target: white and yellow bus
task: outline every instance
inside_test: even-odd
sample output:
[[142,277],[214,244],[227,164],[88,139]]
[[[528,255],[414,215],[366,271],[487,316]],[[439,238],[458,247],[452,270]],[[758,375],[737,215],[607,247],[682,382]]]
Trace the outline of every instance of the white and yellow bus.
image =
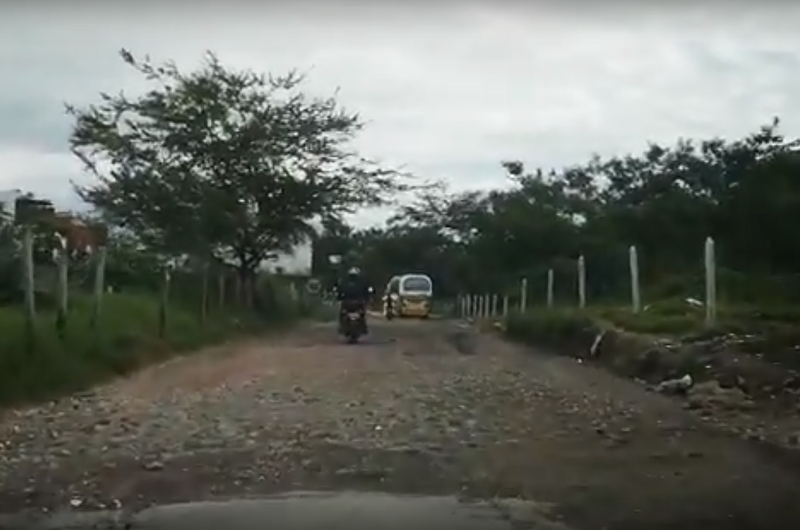
[[413,317],[425,319],[430,316],[433,293],[433,287],[431,278],[423,274],[405,274],[392,277],[386,286],[383,298],[383,311],[386,318],[391,319],[395,317]]

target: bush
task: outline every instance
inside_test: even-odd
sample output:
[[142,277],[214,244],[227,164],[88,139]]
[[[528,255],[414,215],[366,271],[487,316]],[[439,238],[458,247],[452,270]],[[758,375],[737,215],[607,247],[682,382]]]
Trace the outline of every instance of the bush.
[[592,314],[598,319],[609,323],[617,327],[630,331],[651,334],[675,334],[692,332],[702,329],[704,321],[704,310],[689,305],[682,301],[669,301],[649,306],[646,310],[636,314],[631,309],[615,307],[593,309]]
[[506,321],[507,331],[510,337],[525,341],[543,344],[559,343],[584,330],[605,327],[615,327],[629,332],[656,335],[682,335],[702,333],[714,334],[727,332],[764,334],[782,339],[788,336],[797,337],[800,318],[800,308],[785,306],[758,307],[742,305],[736,306],[722,306],[718,308],[717,323],[714,329],[707,329],[705,322],[705,308],[687,304],[684,299],[670,299],[648,305],[646,309],[636,314],[628,307],[595,307],[581,311],[575,308],[562,308],[534,310],[523,314],[512,314]]
[[158,338],[158,300],[150,294],[109,294],[104,297],[100,324],[95,332],[90,326],[91,302],[90,297],[76,297],[72,300],[64,340],[56,335],[54,313],[42,311],[35,322],[36,342],[32,352],[27,348],[24,316],[19,307],[0,307],[0,405],[25,400],[36,400],[86,388],[110,376],[123,374],[178,352],[221,341],[235,334],[253,332],[290,322],[297,312],[292,305],[284,303],[285,310],[272,312],[271,319],[264,314],[236,312],[229,309],[210,312],[203,323],[199,309],[174,303],[169,308],[167,330],[163,338]]
[[506,321],[506,331],[509,337],[522,342],[547,346],[560,346],[579,343],[585,340],[586,335],[596,335],[597,328],[593,320],[586,312],[568,309],[554,309],[552,310],[539,310],[522,313],[518,312],[510,314]]

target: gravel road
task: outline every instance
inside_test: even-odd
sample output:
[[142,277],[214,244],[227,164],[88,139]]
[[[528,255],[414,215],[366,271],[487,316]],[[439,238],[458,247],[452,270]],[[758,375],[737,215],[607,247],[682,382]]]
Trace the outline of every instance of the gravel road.
[[528,351],[491,336],[479,336],[451,322],[373,322],[372,335],[359,345],[343,345],[330,325],[310,325],[285,336],[230,344],[182,357],[78,396],[36,407],[4,412],[0,418],[0,513],[48,509],[90,510],[116,508],[134,511],[154,504],[259,495],[291,490],[359,490],[533,499],[547,507],[551,518],[577,529],[787,529],[800,519],[800,472],[712,428],[676,403],[602,371],[561,358]]

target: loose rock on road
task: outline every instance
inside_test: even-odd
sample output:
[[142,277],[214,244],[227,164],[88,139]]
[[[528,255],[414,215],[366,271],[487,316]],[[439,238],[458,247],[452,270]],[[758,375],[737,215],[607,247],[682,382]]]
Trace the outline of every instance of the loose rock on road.
[[401,322],[372,322],[372,334],[360,345],[343,345],[330,325],[311,325],[286,336],[227,345],[173,360],[82,395],[41,406],[6,412],[0,419],[0,514],[46,509],[137,511],[150,505],[221,498],[241,498],[294,490],[359,490],[457,496],[462,499],[518,498],[535,501],[540,517],[577,529],[748,528],[766,530],[784,529],[800,519],[800,478],[791,468],[772,461],[749,446],[711,429],[676,403],[602,371],[566,359],[529,351],[491,336],[478,335],[451,322]]

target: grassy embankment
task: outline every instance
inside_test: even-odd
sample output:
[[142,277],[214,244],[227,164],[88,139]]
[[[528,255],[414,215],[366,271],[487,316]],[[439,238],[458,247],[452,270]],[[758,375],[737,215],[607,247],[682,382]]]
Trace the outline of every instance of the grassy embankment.
[[[709,328],[705,324],[703,307],[690,307],[683,299],[652,304],[640,313],[633,313],[630,309],[617,307],[598,307],[581,310],[576,308],[558,307],[549,310],[542,308],[522,313],[513,313],[503,323],[504,332],[513,340],[567,354],[588,357],[598,335],[605,333],[601,349],[604,360],[614,365],[615,369],[631,375],[640,375],[640,371],[656,359],[659,366],[646,368],[653,371],[654,378],[676,375],[677,366],[702,376],[709,363],[709,355],[717,356],[722,352],[750,356],[760,364],[766,363],[795,371],[800,370],[800,355],[797,350],[800,340],[800,309],[793,307],[772,307],[732,306],[719,308],[716,326]],[[662,338],[682,346],[677,348],[668,349],[657,347]]]
[[284,288],[278,286],[273,289],[260,309],[247,311],[230,307],[210,309],[204,319],[197,305],[170,301],[165,332],[159,337],[159,297],[148,293],[117,293],[104,295],[99,323],[96,329],[91,326],[92,300],[86,295],[71,298],[66,337],[59,338],[54,324],[56,317],[53,309],[41,309],[37,315],[34,348],[29,348],[26,339],[24,314],[19,306],[0,307],[0,406],[26,401],[45,399],[88,388],[108,378],[124,374],[176,354],[244,335],[283,329],[303,318],[313,317],[318,310],[308,302],[293,301]]

